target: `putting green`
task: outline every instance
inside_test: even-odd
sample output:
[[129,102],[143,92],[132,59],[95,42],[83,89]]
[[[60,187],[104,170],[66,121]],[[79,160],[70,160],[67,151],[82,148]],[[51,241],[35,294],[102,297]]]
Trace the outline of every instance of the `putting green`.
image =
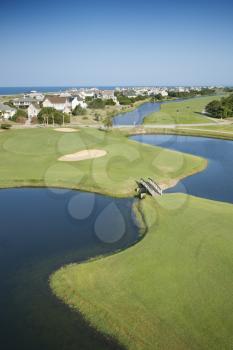
[[[143,177],[151,177],[156,179],[160,184],[165,186],[178,179],[201,170],[206,166],[206,161],[200,158],[142,144],[129,140],[118,131],[106,132],[93,129],[82,129],[76,133],[59,133],[49,129],[11,130],[0,134],[0,162],[1,166],[0,187],[31,186],[40,186],[72,188],[119,196],[126,196],[133,195],[136,185],[135,181]],[[103,157],[83,160],[79,162],[62,162],[57,159],[63,156],[85,150],[88,152],[94,149],[101,150],[107,154]]]

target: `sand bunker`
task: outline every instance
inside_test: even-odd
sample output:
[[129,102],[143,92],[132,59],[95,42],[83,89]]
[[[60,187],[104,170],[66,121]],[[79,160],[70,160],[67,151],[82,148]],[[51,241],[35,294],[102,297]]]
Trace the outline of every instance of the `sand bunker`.
[[54,131],[63,132],[67,132],[67,133],[71,132],[75,132],[80,131],[78,129],[68,128],[57,128],[53,130],[56,130]]
[[101,150],[93,149],[91,150],[85,150],[81,151],[71,154],[65,155],[59,158],[58,160],[61,161],[79,161],[89,159],[97,158],[105,156],[108,153],[104,150]]

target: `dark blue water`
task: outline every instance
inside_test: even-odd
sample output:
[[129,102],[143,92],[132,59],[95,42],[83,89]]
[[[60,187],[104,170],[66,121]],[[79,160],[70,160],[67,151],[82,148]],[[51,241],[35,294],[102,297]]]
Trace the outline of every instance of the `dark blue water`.
[[138,135],[136,136],[132,136],[131,139],[148,144],[162,147],[203,157],[208,160],[208,165],[206,169],[201,172],[188,177],[179,182],[176,186],[166,191],[168,193],[180,192],[213,200],[228,202],[233,203],[233,142],[224,140],[190,136],[168,135]]
[[[11,95],[22,94],[26,94],[32,91],[36,91],[45,93],[52,92],[57,92],[64,91],[68,89],[75,88],[82,88],[82,86],[33,86],[29,87],[0,87],[0,95]],[[115,89],[115,87],[111,86],[95,86],[96,88],[101,89],[108,90]],[[85,86],[85,88],[91,88],[91,86]]]
[[76,261],[81,261],[91,257],[108,254],[129,246],[138,240],[138,229],[131,214],[132,199],[118,199],[87,193],[73,191],[63,194],[62,190],[51,191],[47,189],[9,189],[0,191],[0,274],[1,278],[0,299],[0,329],[1,349],[8,350],[75,349],[113,349],[117,346],[112,340],[106,339],[87,326],[78,313],[72,312],[52,295],[48,283],[48,279],[51,273],[62,265]]

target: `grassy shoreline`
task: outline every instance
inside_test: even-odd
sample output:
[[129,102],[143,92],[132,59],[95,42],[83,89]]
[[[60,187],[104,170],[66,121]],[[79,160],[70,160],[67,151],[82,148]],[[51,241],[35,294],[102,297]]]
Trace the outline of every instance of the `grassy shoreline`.
[[[230,326],[233,322],[232,317],[227,320],[227,329],[219,325],[225,317],[223,303],[227,301],[229,307],[233,304],[230,296],[229,275],[223,274],[224,261],[232,265],[229,259],[233,247],[229,235],[229,230],[233,224],[232,218],[233,208],[230,204],[216,202],[178,194],[173,194],[159,198],[156,202],[148,197],[142,204],[148,228],[148,233],[140,243],[114,255],[97,260],[66,266],[57,271],[51,276],[50,285],[54,294],[73,309],[82,313],[86,320],[99,331],[114,338],[129,349],[188,349],[195,348],[199,343],[199,348],[210,348],[214,349],[225,348],[230,345],[231,337]],[[198,274],[201,274],[202,282],[208,289],[206,283],[211,286],[203,301],[203,290],[199,291]],[[204,236],[206,244],[201,246],[201,256],[196,267],[194,256]],[[215,217],[215,229],[221,230],[223,237],[220,242],[218,236],[212,234],[214,216]],[[178,202],[184,207],[181,211],[178,207],[173,213],[170,206]],[[217,258],[218,267],[209,271],[209,262],[215,263]],[[199,231],[195,230],[195,224],[204,220],[205,227],[198,226]],[[220,279],[224,286],[223,290],[218,288]],[[203,305],[209,300],[215,304]],[[217,220],[215,215],[221,215],[221,220]],[[155,210],[157,219],[153,219]],[[188,315],[184,309],[189,309]],[[161,317],[164,322],[158,322]],[[225,227],[221,224],[224,219]],[[186,201],[185,207],[181,204]],[[219,319],[215,316],[217,311]],[[218,337],[213,336],[218,332]],[[153,293],[150,292],[153,285]],[[201,316],[204,311],[205,317]],[[114,289],[114,293],[109,292]]]

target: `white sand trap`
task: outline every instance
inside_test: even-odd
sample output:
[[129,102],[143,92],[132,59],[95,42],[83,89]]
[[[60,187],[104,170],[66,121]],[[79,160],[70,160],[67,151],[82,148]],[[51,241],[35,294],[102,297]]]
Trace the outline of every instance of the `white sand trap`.
[[67,133],[71,132],[75,132],[80,131],[78,129],[68,128],[57,128],[53,130],[56,130],[54,131],[63,132],[67,132]]
[[85,150],[81,151],[71,154],[65,155],[59,158],[58,160],[61,161],[78,161],[90,159],[102,157],[106,155],[108,153],[104,150],[101,150],[93,149],[91,150]]

